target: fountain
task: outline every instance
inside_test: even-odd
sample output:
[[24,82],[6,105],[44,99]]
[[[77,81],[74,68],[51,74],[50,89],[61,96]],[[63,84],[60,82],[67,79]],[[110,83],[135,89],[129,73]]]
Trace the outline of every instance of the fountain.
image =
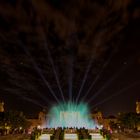
[[90,114],[87,104],[83,103],[81,103],[77,104],[72,102],[68,102],[66,103],[62,103],[58,105],[53,106],[50,110],[49,112],[49,116],[51,116],[47,119],[49,120],[47,126],[48,127],[52,128],[61,127],[78,128],[82,128],[84,127],[89,129],[90,128],[95,128],[95,125],[93,120],[91,119],[89,114]]

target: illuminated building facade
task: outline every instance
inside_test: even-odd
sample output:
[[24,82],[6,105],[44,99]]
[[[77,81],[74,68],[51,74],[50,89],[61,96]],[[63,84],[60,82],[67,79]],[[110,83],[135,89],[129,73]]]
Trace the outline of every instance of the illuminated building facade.
[[139,114],[140,114],[140,102],[138,100],[136,103],[136,113]]
[[0,112],[4,112],[4,102],[0,102]]

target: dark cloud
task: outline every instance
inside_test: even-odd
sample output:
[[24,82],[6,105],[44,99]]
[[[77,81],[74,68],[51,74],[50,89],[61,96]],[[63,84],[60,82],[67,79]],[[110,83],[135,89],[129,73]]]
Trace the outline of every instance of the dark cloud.
[[[52,88],[59,98],[61,97],[49,57],[48,50],[54,62],[53,62],[66,98],[68,99],[68,87],[69,65],[72,58],[73,60],[73,96],[76,97],[86,70],[91,59],[93,59],[93,61],[87,77],[87,81],[81,95],[82,97],[99,72],[103,67],[104,63],[113,55],[112,59],[110,60],[111,64],[108,70],[110,74],[107,77],[112,76],[112,71],[115,71],[117,67],[121,67],[121,64],[128,64],[127,61],[131,54],[139,53],[138,44],[138,38],[139,34],[138,30],[139,26],[138,22],[139,14],[138,1],[126,0],[122,1],[122,0],[115,1],[111,0],[70,0],[66,1],[62,0],[11,0],[0,1],[0,63],[1,67],[0,72],[0,89],[3,91],[1,97],[12,104],[14,100],[7,99],[6,93],[8,93],[10,98],[10,93],[17,98],[17,94],[20,99],[27,97],[45,105],[49,104],[43,101],[44,96],[54,103],[54,100],[48,88],[41,78],[40,72],[50,84]],[[103,78],[102,81],[106,83],[106,79]],[[94,91],[94,90],[90,92],[90,97]],[[101,85],[97,86],[99,90]],[[99,80],[99,82],[103,83]]]

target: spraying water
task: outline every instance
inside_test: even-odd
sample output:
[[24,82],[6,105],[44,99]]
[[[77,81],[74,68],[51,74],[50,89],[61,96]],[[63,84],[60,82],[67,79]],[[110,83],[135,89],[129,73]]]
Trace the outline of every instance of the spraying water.
[[[72,128],[70,127],[75,128],[73,127],[82,128],[82,127],[89,128],[95,128],[95,126],[94,121],[90,118],[89,113],[90,115],[89,110],[87,104],[81,103],[78,104],[78,105],[74,103],[70,102],[66,103],[63,103],[55,106],[51,108],[50,112],[49,113],[50,119],[49,117],[48,127],[54,128],[59,127],[67,127]],[[62,109],[63,107],[63,111]]]

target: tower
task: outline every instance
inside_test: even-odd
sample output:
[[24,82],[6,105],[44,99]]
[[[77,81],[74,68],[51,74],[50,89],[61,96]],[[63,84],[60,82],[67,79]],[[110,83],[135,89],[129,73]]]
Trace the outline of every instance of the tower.
[[2,102],[4,101],[0,102],[0,112],[4,112],[4,102]]
[[140,102],[138,100],[136,103],[136,113],[139,114],[140,114]]
[[45,109],[42,110],[44,111],[39,112],[38,117],[39,123],[42,128],[45,128],[47,123],[47,113]]

